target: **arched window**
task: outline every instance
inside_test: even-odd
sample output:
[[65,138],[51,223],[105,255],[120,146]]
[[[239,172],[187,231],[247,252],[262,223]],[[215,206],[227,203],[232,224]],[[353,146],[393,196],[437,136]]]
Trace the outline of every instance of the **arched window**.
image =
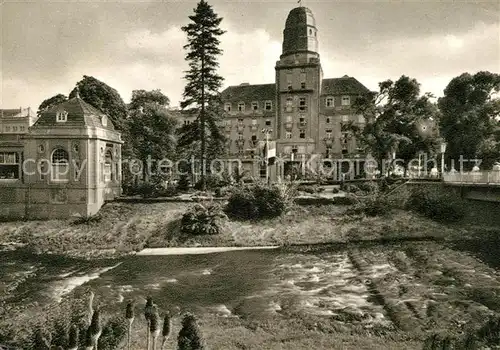
[[57,148],[53,150],[51,157],[51,180],[55,182],[67,182],[69,178],[68,174],[69,172],[69,157],[68,153],[65,149],[61,148]]

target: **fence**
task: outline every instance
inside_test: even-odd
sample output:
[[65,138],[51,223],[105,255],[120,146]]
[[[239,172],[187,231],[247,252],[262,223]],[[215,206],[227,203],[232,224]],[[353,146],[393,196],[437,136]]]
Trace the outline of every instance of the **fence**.
[[476,184],[495,185],[500,186],[500,171],[496,170],[491,171],[485,171],[458,173],[460,172],[452,173],[443,173],[443,181],[446,182],[453,183]]

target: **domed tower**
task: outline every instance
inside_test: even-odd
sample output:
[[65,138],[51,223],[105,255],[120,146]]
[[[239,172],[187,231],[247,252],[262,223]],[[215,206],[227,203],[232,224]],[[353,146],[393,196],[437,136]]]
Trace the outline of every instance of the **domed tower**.
[[305,7],[296,7],[288,15],[283,33],[284,41],[283,39],[282,53],[281,58],[301,52],[302,53],[309,53],[316,57],[319,57],[318,53],[318,46],[316,22],[312,13],[311,10]]
[[276,64],[276,87],[277,123],[276,127],[278,153],[291,158],[297,159],[304,155],[314,153],[316,149],[316,143],[319,121],[319,99],[321,88],[321,83],[323,75],[318,52],[318,31],[316,27],[316,22],[311,10],[305,7],[298,7],[291,10],[286,20],[283,38],[282,54]]

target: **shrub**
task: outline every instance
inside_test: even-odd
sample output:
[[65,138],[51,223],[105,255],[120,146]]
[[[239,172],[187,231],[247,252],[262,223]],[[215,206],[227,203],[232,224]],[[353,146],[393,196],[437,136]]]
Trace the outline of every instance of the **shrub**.
[[332,193],[335,194],[339,193],[340,192],[339,188],[335,187],[332,188]]
[[177,186],[177,191],[182,192],[187,192],[189,189],[190,185],[190,181],[188,176],[186,175],[181,175],[178,181]]
[[334,200],[334,204],[341,205],[353,205],[358,203],[359,201],[360,200],[356,197],[348,194],[348,195],[341,197],[335,197]]
[[89,225],[93,225],[99,223],[102,219],[102,215],[99,213],[93,215],[84,217],[80,217],[76,219],[72,222],[72,225],[82,225],[84,224]]
[[214,204],[209,204],[205,205],[201,204],[195,204],[182,216],[181,223],[181,232],[190,235],[213,235],[221,233],[221,219],[225,217],[219,206]]
[[364,214],[371,217],[383,215],[388,213],[395,207],[395,203],[385,196],[380,195],[376,194],[377,195],[372,195],[362,199],[357,202],[353,208],[349,209],[348,214]]
[[343,189],[345,192],[350,193],[356,193],[360,191],[360,189],[357,185],[351,184],[344,184]]
[[407,203],[407,209],[415,211],[427,217],[438,221],[449,222],[455,222],[461,220],[465,215],[465,209],[462,203],[458,200],[449,195],[440,194],[435,191],[424,189],[417,189],[412,191]]
[[379,187],[377,183],[373,181],[369,181],[365,182],[361,182],[356,186],[360,189],[359,190],[369,193],[374,193],[378,191],[379,189]]
[[197,323],[195,316],[189,313],[184,316],[182,322],[182,327],[178,335],[178,350],[201,350],[205,349],[204,341],[202,336],[201,331]]
[[292,203],[292,199],[295,193],[294,189],[285,185],[268,185],[256,184],[236,189],[229,198],[226,208],[226,213],[230,216],[237,219],[247,220],[269,218],[273,218],[282,215]]
[[[205,177],[205,180],[206,190],[213,190],[220,187],[227,185],[228,184],[219,177],[221,176],[215,175],[210,174]],[[201,180],[200,180],[194,185],[194,189],[199,190],[201,190]]]
[[319,193],[324,191],[324,188],[316,184],[311,184],[313,185],[299,185],[297,189],[299,191],[305,192],[310,194],[314,194]]

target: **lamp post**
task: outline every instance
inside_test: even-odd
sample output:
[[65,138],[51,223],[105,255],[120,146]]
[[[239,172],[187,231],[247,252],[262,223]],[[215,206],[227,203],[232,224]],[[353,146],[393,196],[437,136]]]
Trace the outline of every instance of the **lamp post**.
[[442,178],[444,174],[445,161],[444,156],[446,151],[447,145],[448,144],[444,141],[442,141],[440,145],[441,157],[441,174]]

